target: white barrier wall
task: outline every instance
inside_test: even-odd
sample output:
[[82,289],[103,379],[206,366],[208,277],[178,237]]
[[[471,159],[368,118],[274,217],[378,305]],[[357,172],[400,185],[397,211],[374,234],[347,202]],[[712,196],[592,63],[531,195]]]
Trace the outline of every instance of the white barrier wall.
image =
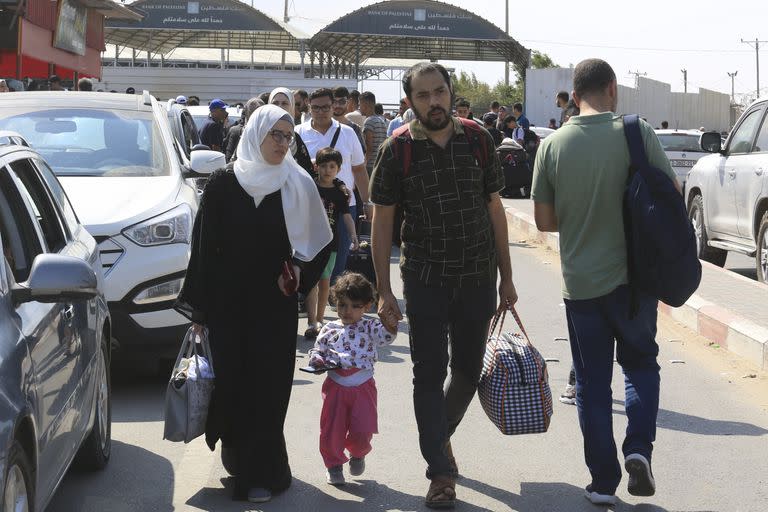
[[102,71],[102,81],[94,84],[94,89],[115,90],[122,93],[129,87],[134,87],[137,92],[147,89],[157,98],[163,100],[181,95],[198,95],[202,104],[214,98],[219,98],[229,102],[243,101],[278,87],[286,87],[290,89],[303,89],[311,91],[317,88],[343,86],[354,90],[357,86],[356,80],[328,79],[305,79],[301,71],[280,71],[239,69],[147,67],[119,67],[103,66]]
[[[654,127],[660,127],[663,120],[669,121],[669,128],[697,129],[703,126],[708,130],[727,131],[731,128],[730,111],[730,97],[726,94],[699,88],[698,93],[687,93],[671,92],[671,85],[640,76],[638,88],[619,86],[619,101],[617,109],[619,113],[638,113]],[[571,92],[573,80],[573,68],[552,68],[548,69],[527,69],[525,112],[532,123],[538,126],[547,126],[550,118],[555,118],[559,124],[561,111],[556,105],[556,96],[559,91]]]

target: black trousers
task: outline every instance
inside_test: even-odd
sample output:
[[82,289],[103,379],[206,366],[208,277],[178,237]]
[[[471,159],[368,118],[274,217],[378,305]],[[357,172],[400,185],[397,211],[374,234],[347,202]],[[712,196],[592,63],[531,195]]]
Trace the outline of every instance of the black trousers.
[[[404,288],[409,326],[410,351],[413,364],[414,403],[421,452],[428,465],[427,478],[443,475],[456,476],[450,468],[446,452],[447,443],[461,421],[476,392],[483,361],[489,325],[495,311],[497,294],[493,283],[483,287],[460,288],[426,287],[419,280],[404,276]],[[451,373],[447,380],[449,361]]]

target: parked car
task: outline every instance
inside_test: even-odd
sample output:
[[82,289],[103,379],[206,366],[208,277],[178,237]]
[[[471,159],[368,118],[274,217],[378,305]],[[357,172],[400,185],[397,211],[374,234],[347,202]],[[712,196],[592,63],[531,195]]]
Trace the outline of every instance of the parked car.
[[85,92],[71,93],[45,91],[0,95],[0,128],[19,132],[49,162],[71,199],[77,214],[97,241],[105,276],[105,290],[113,322],[112,335],[114,343],[123,349],[119,355],[174,357],[189,321],[171,308],[181,288],[189,258],[191,230],[199,199],[193,179],[225,165],[222,153],[207,151],[192,151],[189,161],[171,133],[165,108],[145,91],[142,95],[109,94]]
[[688,177],[686,196],[689,215],[696,229],[700,258],[720,266],[725,264],[728,251],[740,252],[755,257],[758,281],[766,282],[768,275],[768,184],[768,120],[766,116],[768,100],[763,99],[755,102],[742,114],[722,148],[720,133],[708,132],[702,134],[700,148],[713,154],[703,157],[695,164]]
[[680,130],[660,129],[655,131],[670,163],[677,176],[677,178],[682,190],[685,190],[687,177],[691,169],[699,159],[709,154],[701,149],[700,140],[702,133],[698,130]]
[[530,129],[542,140],[546,138],[548,136],[555,132],[555,130],[550,128],[544,127],[535,126],[531,126]]
[[103,288],[104,281],[96,242],[79,221],[61,185],[41,155],[20,142],[21,136],[0,131],[0,486],[4,511],[43,511],[74,459],[86,468],[101,469],[107,465],[111,451],[110,337],[111,324]]

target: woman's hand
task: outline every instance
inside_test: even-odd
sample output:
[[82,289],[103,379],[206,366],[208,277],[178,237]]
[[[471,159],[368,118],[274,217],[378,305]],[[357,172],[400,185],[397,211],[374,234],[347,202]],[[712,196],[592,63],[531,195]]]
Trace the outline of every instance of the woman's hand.
[[311,366],[314,368],[321,368],[325,365],[325,361],[323,357],[318,354],[313,354],[310,359],[309,364]]
[[295,265],[292,265],[293,272],[295,276],[295,283],[289,285],[285,277],[282,273],[278,278],[278,286],[280,290],[284,295],[289,296],[294,294],[298,288],[300,283],[301,268]]
[[195,336],[201,337],[203,334],[205,327],[202,325],[197,323],[193,323],[192,322],[191,327]]
[[359,241],[356,236],[355,238],[352,239],[352,241],[350,249],[352,251],[358,251],[360,247]]

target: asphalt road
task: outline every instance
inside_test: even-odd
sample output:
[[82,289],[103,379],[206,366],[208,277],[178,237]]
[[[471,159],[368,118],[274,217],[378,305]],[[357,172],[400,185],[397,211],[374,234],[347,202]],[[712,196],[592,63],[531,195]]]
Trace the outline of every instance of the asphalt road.
[[[338,489],[325,484],[323,463],[317,450],[321,378],[297,372],[286,432],[294,479],[293,487],[267,504],[257,505],[230,501],[226,474],[216,453],[211,453],[200,438],[187,445],[162,441],[163,378],[142,376],[139,371],[121,371],[116,375],[113,396],[113,452],[109,468],[97,474],[69,472],[48,510],[55,512],[280,511],[421,511],[427,486],[412,409],[411,371],[405,322],[395,344],[383,353],[377,368],[380,423],[364,476]],[[624,479],[618,493],[621,502],[612,510],[654,512],[686,511],[765,512],[768,501],[768,378],[681,327],[663,319],[658,338],[661,350],[662,392],[654,466],[659,491],[651,499],[628,496]],[[557,402],[550,432],[540,435],[505,437],[497,431],[475,400],[452,442],[462,475],[457,488],[460,511],[544,511],[591,512],[602,510],[584,500],[582,488],[588,481],[575,407]],[[555,338],[567,336],[560,290],[559,265],[555,253],[531,245],[512,234],[510,246],[520,300],[519,311],[535,344],[549,359],[552,392],[557,397],[565,384],[570,365],[568,344]],[[619,444],[627,422],[623,410],[623,380],[616,366],[614,426]],[[305,363],[308,344],[300,340],[297,355],[299,365]]]
[[[755,258],[734,252],[729,252],[726,259],[725,268],[729,270],[737,273],[754,280],[757,280],[756,265]],[[503,199],[505,206],[510,206],[527,213],[533,215],[533,202],[529,199]]]

